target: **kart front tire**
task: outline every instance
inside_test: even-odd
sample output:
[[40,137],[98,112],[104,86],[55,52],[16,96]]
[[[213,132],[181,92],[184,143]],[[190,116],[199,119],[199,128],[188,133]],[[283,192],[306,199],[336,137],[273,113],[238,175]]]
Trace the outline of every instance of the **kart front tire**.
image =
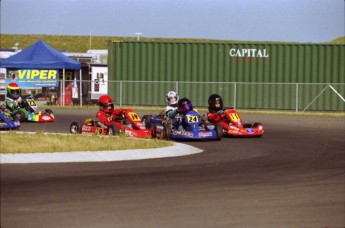
[[115,135],[113,136],[119,135],[119,129],[115,124],[111,124],[108,129],[108,135]]
[[81,132],[81,128],[79,123],[77,122],[72,122],[70,126],[70,133],[73,134],[80,134]]
[[220,124],[216,124],[215,127],[215,129],[217,136],[216,140],[219,141],[222,139],[223,133],[223,128]]
[[24,122],[26,118],[25,119],[25,115],[24,112],[20,111],[16,111],[13,115],[13,117],[15,120],[19,120],[20,122]]

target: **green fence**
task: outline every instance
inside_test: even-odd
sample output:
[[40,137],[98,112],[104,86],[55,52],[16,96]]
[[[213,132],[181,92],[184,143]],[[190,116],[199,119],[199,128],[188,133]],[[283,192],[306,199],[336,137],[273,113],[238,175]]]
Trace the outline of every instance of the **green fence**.
[[165,106],[165,95],[168,91],[173,90],[179,92],[180,98],[185,97],[190,98],[194,106],[199,107],[207,107],[207,101],[210,94],[216,93],[222,96],[224,101],[224,106],[234,107],[238,109],[286,110],[292,110],[297,112],[304,111],[345,111],[345,83],[256,83],[234,82],[200,82],[146,81],[109,81],[109,94],[116,100],[117,104],[124,106],[136,105],[145,106]]

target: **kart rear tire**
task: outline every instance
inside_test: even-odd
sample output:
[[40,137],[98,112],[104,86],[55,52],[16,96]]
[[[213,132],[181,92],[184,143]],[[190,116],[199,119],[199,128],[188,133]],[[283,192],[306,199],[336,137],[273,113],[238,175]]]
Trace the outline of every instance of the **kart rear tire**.
[[21,122],[24,122],[26,118],[24,112],[20,111],[16,111],[13,115],[13,119],[18,120]]
[[260,124],[262,127],[262,124],[258,122],[255,122],[252,127],[255,128],[257,128]]
[[119,129],[115,124],[111,124],[108,128],[108,135],[112,135],[116,136],[119,135]]
[[171,135],[172,127],[170,124],[165,124],[164,127],[164,137],[166,140],[170,140],[171,139]]
[[72,122],[70,126],[70,133],[73,134],[80,134],[81,132],[81,128],[80,123],[76,122]]
[[152,125],[151,126],[151,121],[152,115],[145,115],[142,117],[142,121],[146,129],[147,130],[151,129]]
[[252,124],[250,123],[244,123],[243,126],[245,128],[252,128]]
[[45,109],[45,112],[48,114],[53,115],[54,114],[52,110],[50,109]]
[[215,129],[217,136],[216,140],[219,141],[222,139],[223,135],[223,128],[220,124],[216,124],[215,127]]

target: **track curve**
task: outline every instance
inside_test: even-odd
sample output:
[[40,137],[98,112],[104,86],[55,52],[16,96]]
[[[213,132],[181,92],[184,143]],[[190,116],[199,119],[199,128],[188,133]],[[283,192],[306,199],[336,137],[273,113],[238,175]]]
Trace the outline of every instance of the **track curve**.
[[[204,153],[181,157],[132,161],[91,163],[51,164],[1,165],[1,227],[345,227],[345,118],[278,115],[242,115],[243,119],[252,122],[260,121],[264,124],[266,131],[262,138],[225,138],[218,142],[188,142],[187,144],[203,149]],[[63,132],[67,134],[70,122],[94,115],[96,111],[86,111],[81,115],[79,110],[54,110],[57,122],[44,124],[24,123],[20,130]]]

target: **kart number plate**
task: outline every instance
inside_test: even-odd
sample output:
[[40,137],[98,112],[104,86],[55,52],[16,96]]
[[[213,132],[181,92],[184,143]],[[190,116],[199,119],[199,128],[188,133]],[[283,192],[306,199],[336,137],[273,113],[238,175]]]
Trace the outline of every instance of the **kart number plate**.
[[229,118],[234,121],[237,122],[240,120],[240,119],[237,113],[231,113],[230,115],[229,113]]
[[132,120],[133,121],[140,121],[140,117],[135,113],[133,112],[129,112],[128,114],[129,116]]
[[37,105],[36,104],[34,100],[33,99],[29,99],[28,102],[29,105],[33,107]]
[[187,117],[188,121],[188,122],[193,123],[198,122],[198,117],[196,116],[187,116],[188,118]]

